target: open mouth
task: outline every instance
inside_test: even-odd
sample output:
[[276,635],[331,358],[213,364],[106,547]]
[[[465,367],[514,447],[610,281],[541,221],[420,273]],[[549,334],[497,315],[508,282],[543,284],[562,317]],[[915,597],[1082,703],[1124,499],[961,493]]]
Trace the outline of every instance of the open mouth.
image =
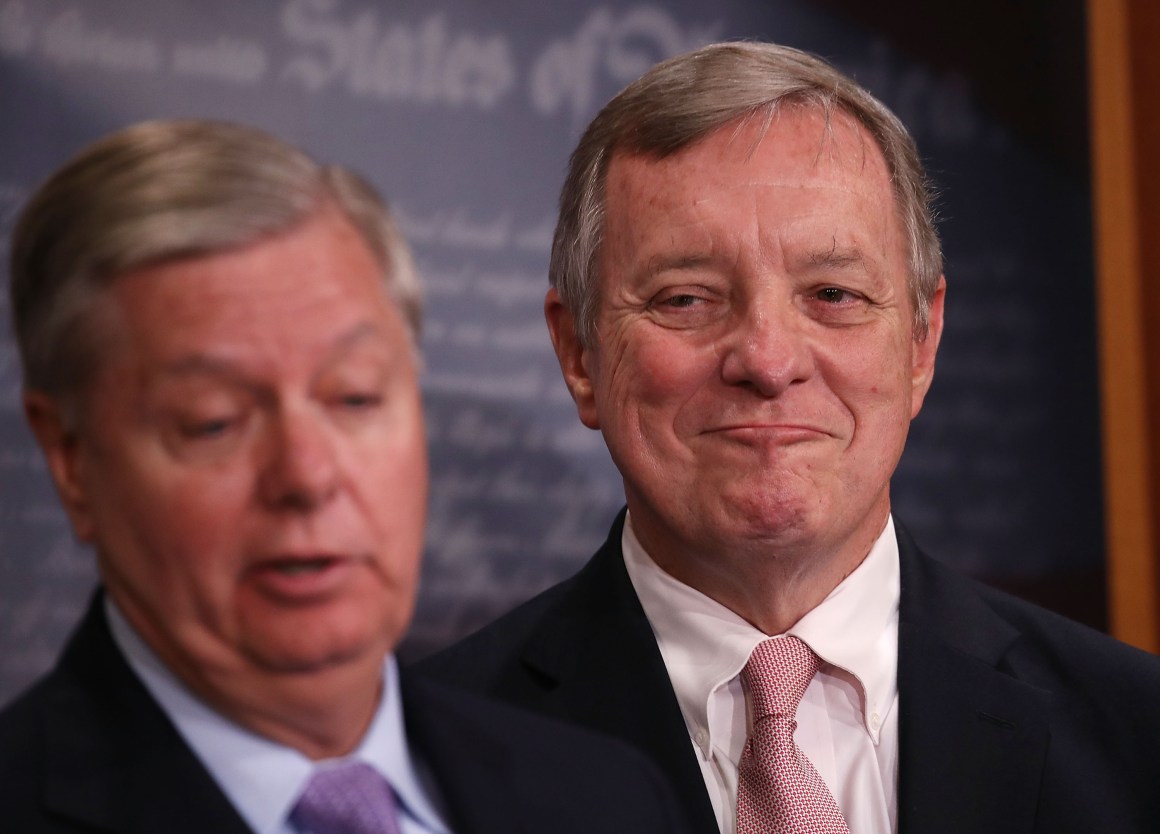
[[285,576],[296,576],[320,573],[336,563],[337,559],[333,557],[319,557],[308,559],[292,559],[278,560],[270,563],[269,568]]
[[274,557],[255,565],[249,575],[262,592],[272,597],[288,601],[304,602],[327,597],[345,587],[352,577],[355,563],[352,559],[333,555]]

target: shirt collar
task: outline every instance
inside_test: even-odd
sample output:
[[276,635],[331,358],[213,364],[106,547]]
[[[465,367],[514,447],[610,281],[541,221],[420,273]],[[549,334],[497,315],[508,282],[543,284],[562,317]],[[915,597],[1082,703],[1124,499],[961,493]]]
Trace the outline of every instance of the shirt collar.
[[[691,735],[707,757],[712,747],[712,738],[697,738],[697,728],[712,726],[708,715],[710,696],[739,676],[755,646],[770,636],[763,633],[729,609],[663,571],[643,549],[627,517],[622,536],[622,550],[627,571],[651,625]],[[888,517],[887,524],[864,560],[825,599],[787,631],[807,643],[825,664],[845,670],[859,683],[864,728],[876,745],[881,722],[893,704],[897,688],[897,629],[900,588],[898,547],[892,517]]]
[[[250,731],[213,710],[184,686],[137,634],[107,595],[106,612],[113,637],[128,663],[248,825],[258,834],[273,834],[284,829],[291,810],[315,769],[327,763],[313,761],[299,752]],[[396,659],[390,654],[383,665],[383,696],[361,744],[348,758],[371,763],[390,783],[402,809],[433,831],[446,832],[446,828],[421,785],[406,741]]]

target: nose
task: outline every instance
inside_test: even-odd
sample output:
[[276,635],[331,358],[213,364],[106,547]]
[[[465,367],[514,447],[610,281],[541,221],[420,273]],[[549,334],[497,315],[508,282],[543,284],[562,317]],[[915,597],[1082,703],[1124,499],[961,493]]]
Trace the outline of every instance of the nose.
[[791,299],[779,297],[753,299],[741,310],[723,345],[722,378],[728,384],[750,388],[763,397],[776,397],[794,384],[805,380],[811,375],[814,365],[802,313],[796,310]]
[[260,477],[259,489],[263,500],[270,507],[281,510],[306,511],[312,510],[323,504],[338,491],[340,469],[334,439],[323,418],[305,411],[299,412],[283,411],[272,421],[268,442],[268,450]]

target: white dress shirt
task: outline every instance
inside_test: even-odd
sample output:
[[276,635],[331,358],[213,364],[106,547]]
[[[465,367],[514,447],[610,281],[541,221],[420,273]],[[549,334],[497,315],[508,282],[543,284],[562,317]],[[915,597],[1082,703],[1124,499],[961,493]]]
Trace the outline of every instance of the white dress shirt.
[[[898,608],[900,589],[898,548],[891,517],[864,561],[816,607],[786,632],[803,640],[823,661],[798,707],[795,740],[830,788],[853,834],[890,834],[896,827],[898,724],[897,662]],[[622,546],[627,571],[657,640],[690,735],[722,834],[735,834],[738,766],[748,731],[747,707],[739,675],[754,648],[768,637],[732,611],[661,570],[636,539],[629,516],[624,527]]]
[[[114,641],[135,673],[218,784],[221,790],[255,834],[301,834],[288,817],[316,767],[323,765],[294,750],[245,729],[213,710],[185,687],[142,640],[107,596],[106,611]],[[395,793],[403,834],[449,834],[432,800],[433,787],[421,780],[406,741],[400,700],[397,665],[393,656],[387,657],[383,670],[383,697],[361,744],[348,758],[363,761],[373,766],[389,781]]]

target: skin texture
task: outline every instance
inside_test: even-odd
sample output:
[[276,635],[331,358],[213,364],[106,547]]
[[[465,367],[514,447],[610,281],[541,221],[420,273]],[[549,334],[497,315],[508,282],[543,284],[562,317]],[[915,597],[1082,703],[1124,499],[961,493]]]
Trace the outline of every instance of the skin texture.
[[820,601],[863,560],[889,514],[889,481],[902,452],[908,429],[930,386],[942,325],[944,280],[933,299],[927,338],[914,339],[902,233],[885,164],[874,141],[841,112],[826,118],[814,109],[787,108],[778,113],[764,137],[753,123],[731,124],[665,160],[617,152],[610,163],[596,345],[587,349],[578,342],[573,322],[552,290],[544,307],[562,370],[584,425],[600,430],[621,473],[636,533],[653,559],[669,573],[722,603],[770,635],[783,632]]
[[326,207],[285,234],[240,249],[138,269],[116,278],[100,311],[109,333],[98,372],[84,399],[85,420],[78,431],[66,430],[54,402],[36,391],[26,395],[26,408],[78,537],[95,545],[102,582],[130,623],[169,667],[205,700],[243,725],[316,758],[347,753],[359,740],[378,702],[382,660],[400,638],[412,613],[425,515],[427,460],[413,346],[403,319],[386,294],[378,266],[367,246],[340,212]]

